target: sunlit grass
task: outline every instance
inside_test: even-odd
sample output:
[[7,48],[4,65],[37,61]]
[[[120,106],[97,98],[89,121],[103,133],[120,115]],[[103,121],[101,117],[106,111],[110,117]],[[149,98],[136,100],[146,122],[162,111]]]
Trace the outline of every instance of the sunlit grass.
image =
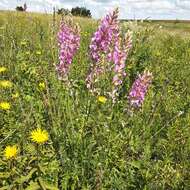
[[[88,72],[90,61],[88,52],[90,40],[98,25],[98,21],[84,18],[74,18],[75,22],[78,22],[81,28],[81,44],[72,64],[70,76],[72,88],[68,88],[63,82],[58,80],[55,66],[58,62],[57,32],[59,27],[60,16],[56,16],[55,22],[51,14],[43,14],[8,12],[0,12],[0,124],[0,182],[0,187],[18,189],[61,189],[113,189],[189,189],[190,185],[189,164],[190,140],[190,53],[190,40],[179,33],[174,32],[179,29],[171,28],[172,24],[162,23],[157,24],[151,23],[143,25],[142,23],[122,24],[122,31],[125,32],[129,29],[133,31],[133,46],[126,63],[126,71],[127,75],[120,93],[118,103],[113,105],[108,96],[92,96],[86,88],[85,81]],[[128,93],[136,77],[146,69],[153,74],[152,84],[141,109],[131,110],[128,105]],[[182,24],[176,24],[176,28],[183,28]],[[103,88],[107,83],[106,79],[101,84]],[[188,27],[184,26],[185,31]]]

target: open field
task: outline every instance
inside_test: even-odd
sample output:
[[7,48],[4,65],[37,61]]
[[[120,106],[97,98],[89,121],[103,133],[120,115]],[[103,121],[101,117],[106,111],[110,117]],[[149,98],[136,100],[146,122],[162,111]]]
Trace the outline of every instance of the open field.
[[[0,12],[0,190],[12,189],[17,190],[26,189],[30,190],[47,189],[52,190],[56,189],[73,190],[136,190],[140,189],[145,190],[175,190],[190,189],[190,37],[190,23],[153,22],[149,23],[121,22],[121,32],[133,31],[132,46],[126,61],[126,76],[119,91],[115,105],[105,91],[112,83],[107,75],[100,80],[101,95],[104,99],[91,94],[87,88],[85,82],[91,62],[89,48],[92,36],[97,29],[99,22],[92,19],[74,18],[74,22],[78,22],[81,29],[81,36],[80,47],[73,59],[69,74],[69,84],[58,79],[55,67],[59,62],[57,36],[61,17],[49,15],[9,12]],[[147,69],[152,73],[153,79],[142,106],[138,109],[132,109],[129,102],[129,93],[135,79]],[[33,134],[37,128],[45,131]],[[9,146],[16,146],[11,150],[5,149]]]
[[[177,34],[181,36],[182,37],[189,37],[190,33],[190,21],[186,20],[182,21],[184,20],[148,20],[140,21],[142,20],[137,20],[138,24],[145,27],[150,26],[154,27],[153,26],[161,31],[165,31],[175,35]],[[122,22],[127,22],[124,20],[122,20]],[[129,20],[129,22],[131,21],[133,20]]]
[[[153,21],[149,22],[149,24],[154,25],[156,28],[156,26],[163,30],[165,30],[169,32],[174,34],[178,34],[182,36],[183,37],[190,37],[190,21],[179,21],[175,20],[177,21]],[[143,25],[146,26],[146,24]]]

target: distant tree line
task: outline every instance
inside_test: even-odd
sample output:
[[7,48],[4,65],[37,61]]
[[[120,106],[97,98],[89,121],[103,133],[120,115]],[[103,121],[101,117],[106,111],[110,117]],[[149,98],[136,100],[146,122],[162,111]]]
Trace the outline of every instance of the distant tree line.
[[[71,9],[71,11],[68,9],[62,8],[57,10],[57,14],[62,15],[67,15],[72,14],[74,16],[88,17],[90,18],[92,17],[91,12],[90,10],[84,7],[77,7],[79,6],[76,7]],[[27,10],[27,6],[25,2],[24,6],[17,6],[16,9],[18,11],[23,11],[23,12]]]
[[71,14],[74,16],[78,16],[91,17],[91,13],[90,10],[89,10],[84,7],[76,7],[71,9]]
[[16,7],[16,11],[18,11],[25,12],[27,10],[27,6],[26,3],[22,6],[18,6]]
[[57,10],[57,14],[62,15],[67,15],[71,14],[70,10],[68,9],[62,8]]
[[91,14],[90,10],[84,7],[74,7],[76,8],[72,8],[70,12],[69,10],[64,8],[58,9],[57,14],[65,15],[72,14],[74,16],[78,16],[87,17],[91,18]]

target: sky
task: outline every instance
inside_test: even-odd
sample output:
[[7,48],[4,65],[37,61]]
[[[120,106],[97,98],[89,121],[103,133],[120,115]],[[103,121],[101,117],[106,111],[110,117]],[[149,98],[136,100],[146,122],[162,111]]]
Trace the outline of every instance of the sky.
[[17,5],[22,5],[26,2],[28,7],[28,11],[37,12],[52,12],[52,8],[55,6],[57,8],[62,8],[62,7],[70,9],[77,6],[84,6],[90,10],[94,18],[100,18],[105,15],[106,11],[112,10],[116,7],[120,7],[120,18],[125,19],[144,19],[148,18],[153,19],[179,19],[190,20],[190,0],[0,0],[0,10],[14,10]]

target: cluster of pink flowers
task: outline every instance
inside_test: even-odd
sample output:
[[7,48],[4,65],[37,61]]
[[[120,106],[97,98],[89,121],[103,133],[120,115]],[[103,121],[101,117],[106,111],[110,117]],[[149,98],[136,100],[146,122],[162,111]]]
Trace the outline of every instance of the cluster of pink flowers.
[[151,83],[152,83],[152,77],[153,79],[152,73],[151,73],[148,71],[144,71],[143,74],[139,75],[138,77],[133,84],[129,94],[129,97],[128,97],[130,105],[135,108],[141,107],[142,104],[145,98],[145,96]]
[[95,81],[97,81],[98,77],[104,72],[105,68],[104,62],[110,60],[111,49],[114,45],[114,43],[117,43],[119,36],[118,16],[119,12],[117,8],[115,10],[107,15],[103,18],[99,27],[92,38],[90,46],[90,53],[92,61],[92,63],[90,67],[89,73],[86,79],[87,89],[88,87],[89,91],[95,94],[97,91],[94,86]]
[[[119,26],[118,16],[119,12],[117,8],[112,12],[111,12],[103,18],[100,25],[92,38],[90,46],[90,56],[92,61],[89,72],[86,79],[86,84],[89,91],[95,95],[100,95],[100,93],[97,89],[95,84],[99,79],[102,74],[106,76],[112,77],[111,90],[109,85],[109,91],[104,92],[104,94],[108,94],[112,99],[113,103],[115,103],[119,94],[120,88],[126,76],[126,60],[128,56],[129,52],[132,47],[132,33],[129,31],[126,33],[124,38],[122,38]],[[65,22],[62,21],[58,35],[58,42],[60,49],[59,54],[59,58],[60,62],[57,66],[57,71],[60,79],[68,79],[68,75],[71,64],[74,56],[79,48],[80,44],[80,34],[79,27],[70,20]],[[150,86],[152,79],[152,74],[146,70],[142,75],[139,75],[132,86],[131,90],[128,97],[131,107],[140,107],[143,102],[149,86]]]
[[101,56],[102,52],[104,54],[108,54],[112,45],[117,42],[119,35],[118,16],[119,12],[118,9],[116,9],[112,12],[111,12],[103,18],[99,27],[92,38],[90,46],[90,53],[92,60],[96,62],[100,61]]
[[105,16],[105,17],[102,21],[98,29],[95,33],[92,39],[90,47],[90,54],[93,61],[90,71],[89,75],[88,75],[86,80],[87,84],[87,88],[92,92],[96,92],[96,90],[93,86],[99,75],[105,72],[105,65],[102,64],[102,62],[105,63],[106,61],[112,63],[108,66],[110,70],[107,72],[113,72],[113,83],[112,92],[107,92],[110,94],[113,101],[114,102],[116,101],[116,97],[118,93],[119,87],[120,86],[122,85],[124,77],[126,76],[125,69],[125,64],[128,54],[128,53],[132,46],[132,36],[131,31],[127,33],[124,40],[122,40],[120,33],[118,17],[118,8],[111,13]]
[[[116,45],[113,52],[112,57],[114,64],[114,70],[113,85],[113,89],[111,95],[113,102],[115,102],[118,94],[119,86],[121,86],[123,82],[123,80],[126,75],[125,68],[126,65],[125,64],[129,51],[132,47],[132,33],[128,31],[126,34],[123,45],[122,43],[120,43],[116,44]],[[121,41],[122,40],[118,41],[121,42]]]
[[59,79],[64,79],[68,77],[68,73],[74,56],[79,48],[80,44],[80,34],[79,36],[80,30],[78,26],[79,25],[74,25],[72,22],[72,20],[67,20],[64,22],[63,20],[60,27],[60,31],[58,33],[58,43],[60,48],[59,55],[59,59],[60,61],[56,68],[56,69],[58,73]]

